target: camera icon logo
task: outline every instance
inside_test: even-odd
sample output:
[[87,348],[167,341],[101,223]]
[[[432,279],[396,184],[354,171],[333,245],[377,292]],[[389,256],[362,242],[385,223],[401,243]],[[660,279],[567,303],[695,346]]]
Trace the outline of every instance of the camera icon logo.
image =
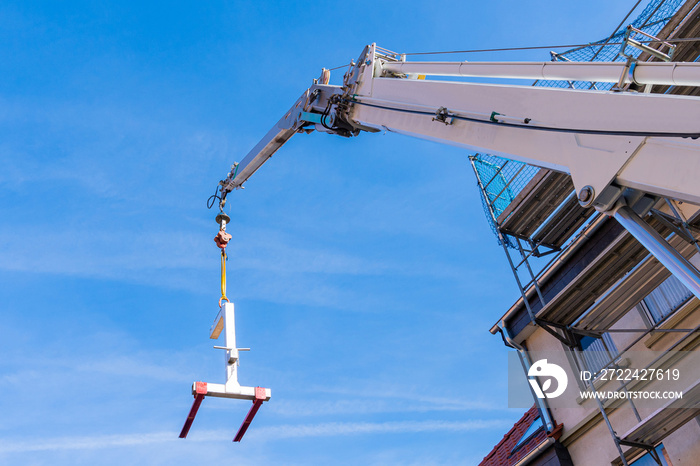
[[[561,395],[566,389],[568,382],[568,378],[566,372],[559,365],[552,363],[548,363],[546,359],[542,359],[535,362],[530,368],[528,372],[528,380],[535,394],[539,398],[555,398]],[[547,392],[551,387],[553,378],[557,382],[556,389],[551,392]],[[536,377],[547,378],[541,386],[540,386]]]

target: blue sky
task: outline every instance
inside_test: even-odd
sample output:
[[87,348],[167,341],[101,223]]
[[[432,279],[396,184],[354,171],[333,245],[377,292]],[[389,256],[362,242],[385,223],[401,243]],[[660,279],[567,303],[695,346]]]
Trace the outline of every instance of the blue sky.
[[[356,58],[368,42],[405,52],[580,43],[606,37],[634,3],[595,1],[585,2],[148,2],[3,2],[0,6],[0,347],[0,413],[0,462],[10,464],[180,464],[211,461],[226,464],[477,464],[523,412],[506,408],[506,348],[488,330],[518,296],[503,254],[486,224],[465,151],[393,135],[367,134],[349,140],[322,134],[295,137],[239,191],[230,194],[228,206],[232,217],[228,293],[236,305],[238,345],[253,348],[242,356],[240,382],[273,388],[273,399],[262,408],[241,445],[230,443],[250,403],[206,398],[187,441],[176,438],[191,404],[190,385],[194,380],[224,382],[222,355],[206,337],[217,311],[219,254],[212,240],[218,225],[204,203],[234,161],[240,160],[326,67],[336,67]],[[548,60],[546,51],[469,56],[477,60]]]

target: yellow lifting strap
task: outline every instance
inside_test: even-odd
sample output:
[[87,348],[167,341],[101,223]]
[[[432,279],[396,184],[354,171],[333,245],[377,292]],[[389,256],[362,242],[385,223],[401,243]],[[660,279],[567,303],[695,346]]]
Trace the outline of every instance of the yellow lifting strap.
[[221,297],[219,301],[219,306],[222,307],[222,301],[225,300],[228,302],[230,302],[226,295],[226,261],[227,257],[226,254],[225,249],[222,249],[221,254]]
[[221,308],[223,299],[230,302],[226,295],[226,261],[227,257],[226,252],[227,243],[231,240],[232,236],[226,232],[225,228],[227,223],[230,222],[230,217],[222,212],[216,217],[217,224],[218,222],[221,228],[213,240],[221,250],[221,297],[219,300],[219,305]]

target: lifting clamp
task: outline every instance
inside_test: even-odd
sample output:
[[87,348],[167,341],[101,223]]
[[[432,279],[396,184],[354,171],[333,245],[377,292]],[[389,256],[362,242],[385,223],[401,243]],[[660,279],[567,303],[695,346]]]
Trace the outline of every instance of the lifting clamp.
[[235,320],[234,305],[226,296],[226,271],[225,266],[226,256],[225,249],[231,238],[230,234],[226,233],[226,225],[231,219],[222,212],[215,218],[220,225],[220,231],[214,239],[218,247],[222,249],[221,264],[221,291],[222,295],[219,301],[220,309],[210,330],[210,339],[218,339],[223,332],[224,336],[224,346],[214,346],[214,348],[225,350],[226,380],[225,384],[220,384],[201,382],[194,382],[192,386],[194,401],[180,434],[179,438],[186,438],[203,399],[207,396],[251,400],[253,404],[234,438],[233,442],[240,442],[261,405],[271,397],[271,390],[267,388],[241,386],[238,381],[239,351],[250,351],[250,348],[237,348],[235,334]]

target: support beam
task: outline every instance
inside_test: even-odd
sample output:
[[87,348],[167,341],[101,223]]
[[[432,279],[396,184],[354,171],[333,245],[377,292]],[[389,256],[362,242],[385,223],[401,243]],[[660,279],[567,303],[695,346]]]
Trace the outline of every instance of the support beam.
[[203,382],[195,382],[195,388],[194,401],[180,434],[178,438],[186,438],[195,418],[199,408],[207,392],[207,383]]
[[668,244],[664,238],[643,220],[628,206],[621,206],[615,210],[613,217],[626,229],[658,260],[697,297],[700,298],[700,272],[676,250]]
[[257,387],[255,389],[255,399],[253,400],[253,404],[246,417],[240,427],[233,441],[234,442],[240,442],[247,430],[256,414],[263,402],[267,397],[265,388]]

